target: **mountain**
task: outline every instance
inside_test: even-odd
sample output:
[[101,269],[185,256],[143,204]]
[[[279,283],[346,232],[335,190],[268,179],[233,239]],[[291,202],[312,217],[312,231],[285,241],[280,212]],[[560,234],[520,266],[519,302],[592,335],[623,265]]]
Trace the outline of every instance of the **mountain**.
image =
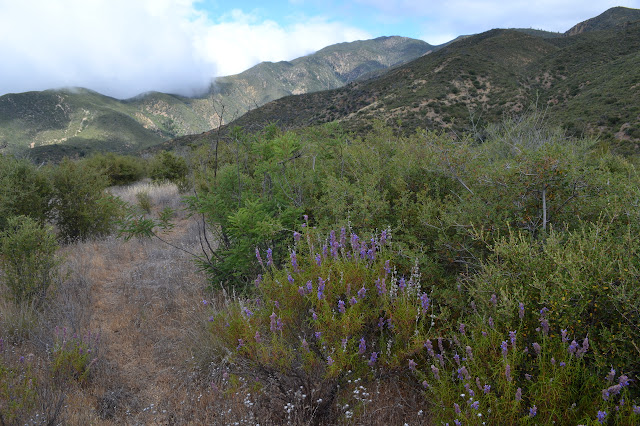
[[640,20],[640,10],[623,7],[614,7],[595,17],[582,22],[569,29],[565,34],[569,36],[579,34],[585,32],[611,29],[615,27]]
[[177,136],[203,132],[226,122],[279,97],[335,88],[360,78],[370,73],[408,62],[435,48],[422,41],[403,37],[382,37],[377,39],[333,45],[307,56],[288,62],[262,63],[240,74],[216,79],[207,94],[192,98],[155,92],[143,94],[129,100],[117,100],[83,88],[9,94],[0,97],[0,148],[8,151],[32,148],[31,154],[37,157],[58,153],[69,155],[84,155],[94,150],[130,152],[149,147]]
[[[276,122],[287,129],[335,121],[341,122],[348,130],[362,131],[370,127],[373,119],[382,119],[396,127],[411,131],[418,127],[457,133],[473,130],[486,124],[499,121],[506,115],[518,114],[533,104],[546,111],[550,122],[563,126],[572,135],[589,134],[623,143],[627,141],[640,141],[640,23],[623,19],[624,25],[611,25],[606,29],[588,31],[560,37],[519,30],[491,30],[481,34],[461,38],[445,47],[369,80],[353,82],[338,89],[282,98],[250,111],[232,123],[254,131],[270,122]],[[628,8],[630,17],[639,12]],[[192,142],[198,138],[187,138],[182,141]]]

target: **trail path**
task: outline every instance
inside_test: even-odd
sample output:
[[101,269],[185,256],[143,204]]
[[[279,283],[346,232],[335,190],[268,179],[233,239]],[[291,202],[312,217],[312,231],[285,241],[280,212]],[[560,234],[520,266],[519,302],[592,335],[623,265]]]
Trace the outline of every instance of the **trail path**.
[[[188,421],[197,422],[192,413],[200,399],[198,387],[190,380],[189,350],[192,342],[188,333],[202,317],[197,314],[205,282],[188,255],[156,239],[127,241],[110,238],[106,240],[84,244],[81,255],[89,259],[89,278],[92,283],[91,294],[91,330],[101,332],[103,364],[90,395],[77,395],[69,404],[95,404],[95,417],[90,419],[78,419],[100,424],[170,424]],[[198,237],[187,219],[178,222],[176,227],[165,237],[173,244],[194,250]]]

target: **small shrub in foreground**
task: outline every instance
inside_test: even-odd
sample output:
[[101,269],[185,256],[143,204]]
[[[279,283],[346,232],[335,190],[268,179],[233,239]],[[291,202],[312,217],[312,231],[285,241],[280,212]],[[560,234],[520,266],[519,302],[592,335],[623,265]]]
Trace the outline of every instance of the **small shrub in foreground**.
[[86,336],[80,337],[76,335],[68,336],[66,328],[60,329],[56,326],[55,335],[55,341],[52,356],[51,370],[54,377],[63,382],[73,380],[83,383],[90,379],[91,368],[95,365],[98,360],[98,351],[99,335],[88,333]]
[[4,272],[1,280],[9,290],[12,298],[17,304],[25,303],[33,303],[37,306],[43,302],[49,289],[59,276],[58,268],[61,262],[56,253],[58,246],[54,235],[51,230],[40,225],[33,219],[26,216],[17,216],[9,219],[5,231],[0,233],[0,266]]

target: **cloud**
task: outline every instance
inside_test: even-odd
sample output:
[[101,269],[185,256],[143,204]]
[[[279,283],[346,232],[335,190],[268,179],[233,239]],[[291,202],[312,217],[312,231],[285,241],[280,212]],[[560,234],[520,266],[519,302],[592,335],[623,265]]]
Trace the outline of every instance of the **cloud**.
[[358,4],[372,8],[380,19],[392,21],[410,19],[421,26],[422,38],[431,44],[439,44],[452,39],[459,35],[478,33],[494,28],[518,27],[542,29],[551,31],[564,32],[579,22],[595,16],[614,6],[640,7],[640,0],[598,0],[585,2],[584,0],[511,0],[507,2],[502,0],[435,0],[431,1],[409,0],[355,0]]
[[219,75],[231,75],[242,71],[261,61],[276,61],[291,59],[311,53],[329,45],[345,41],[372,38],[367,32],[321,18],[305,18],[300,22],[284,27],[273,21],[267,20],[261,21],[254,15],[244,13],[238,10],[234,10],[217,24],[208,27],[206,32],[198,43],[198,49],[201,55],[210,61],[219,64]]
[[214,20],[194,7],[195,0],[23,0],[0,2],[0,94],[72,86],[86,87],[114,97],[127,98],[151,90],[190,95],[207,88],[213,77],[239,72],[261,61],[291,59],[334,43],[368,37],[368,33],[317,17],[287,27],[238,10]]

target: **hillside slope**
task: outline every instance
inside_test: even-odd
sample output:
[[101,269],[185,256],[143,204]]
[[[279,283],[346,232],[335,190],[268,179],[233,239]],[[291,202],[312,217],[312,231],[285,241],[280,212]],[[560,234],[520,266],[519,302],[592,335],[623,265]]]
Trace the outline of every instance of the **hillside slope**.
[[560,37],[537,37],[518,30],[494,30],[460,39],[439,50],[370,80],[354,82],[339,89],[283,98],[251,111],[233,123],[249,129],[257,129],[270,122],[277,122],[283,127],[294,128],[334,121],[342,122],[347,129],[362,131],[370,126],[373,119],[380,119],[411,132],[417,127],[443,130],[457,133],[500,120],[503,116],[521,112],[533,104],[548,111],[548,117],[554,123],[564,126],[571,135],[590,134],[619,142],[640,141],[640,21],[624,23],[604,30],[584,31],[576,35]]
[[128,100],[117,100],[86,89],[66,89],[4,95],[0,97],[0,148],[9,151],[31,148],[38,148],[32,154],[39,156],[43,153],[58,151],[73,155],[83,155],[93,150],[127,152],[146,148],[177,136],[203,132],[239,116],[251,109],[283,96],[339,87],[361,77],[369,72],[382,70],[414,59],[430,51],[433,47],[422,41],[401,37],[383,37],[378,39],[345,43],[327,47],[313,54],[288,62],[262,63],[240,74],[217,79],[207,94],[197,98],[192,98],[155,92],[147,93]]

